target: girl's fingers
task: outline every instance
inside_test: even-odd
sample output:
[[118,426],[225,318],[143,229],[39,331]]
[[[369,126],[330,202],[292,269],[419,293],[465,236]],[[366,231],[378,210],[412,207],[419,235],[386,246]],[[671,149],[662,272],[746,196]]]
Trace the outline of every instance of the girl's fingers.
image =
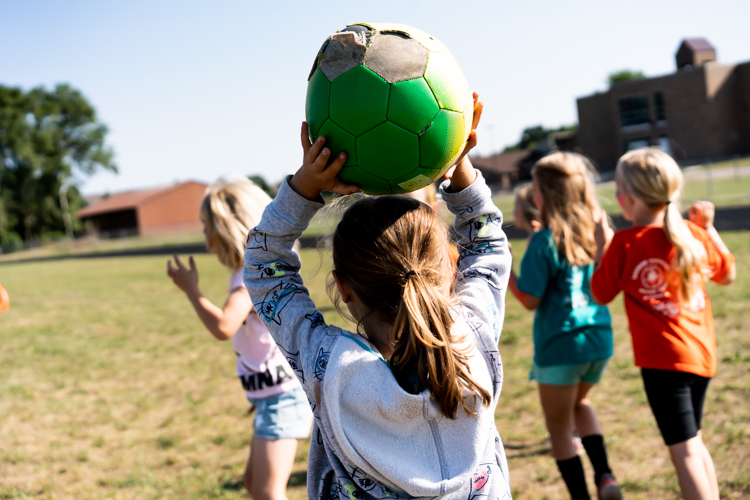
[[355,193],[360,190],[359,186],[352,184],[347,184],[342,181],[337,177],[334,182],[334,185],[331,191],[334,193],[345,195],[350,195]]
[[[337,176],[346,161],[346,154],[342,152],[337,156],[331,164],[325,169],[325,173],[330,177],[328,178],[333,178]],[[326,156],[326,161],[328,158]]]
[[479,95],[475,92],[475,102],[473,114],[472,129],[476,129],[480,121],[484,106],[483,102],[477,100]]
[[321,136],[313,143],[311,147],[307,153],[307,163],[314,164],[318,159],[325,142],[325,138]]
[[318,172],[322,172],[326,169],[326,165],[330,156],[330,151],[328,148],[324,148],[320,153],[315,159],[313,164]]
[[191,272],[194,272],[196,269],[194,259],[195,258],[191,255],[189,258],[189,268]]
[[442,177],[442,179],[451,179],[456,168],[456,165],[453,165],[448,169]]
[[177,268],[181,271],[185,269],[185,267],[177,255],[175,254],[173,257],[177,266]]
[[309,134],[309,128],[307,122],[303,121],[301,128],[301,142],[303,150],[305,155],[307,155],[312,145],[310,141]]

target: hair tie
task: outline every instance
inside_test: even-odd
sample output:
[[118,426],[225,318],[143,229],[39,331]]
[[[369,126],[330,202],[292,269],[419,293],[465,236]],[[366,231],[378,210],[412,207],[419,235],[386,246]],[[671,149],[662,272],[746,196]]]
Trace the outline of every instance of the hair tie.
[[404,276],[404,279],[408,279],[408,277],[412,275],[416,275],[419,276],[419,273],[413,270],[409,270]]
[[672,202],[673,201],[669,200],[666,202],[666,206],[669,206]]

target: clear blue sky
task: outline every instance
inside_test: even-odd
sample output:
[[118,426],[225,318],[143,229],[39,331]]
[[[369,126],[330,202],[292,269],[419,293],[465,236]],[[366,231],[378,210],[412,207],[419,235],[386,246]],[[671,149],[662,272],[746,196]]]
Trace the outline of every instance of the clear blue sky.
[[355,21],[396,22],[416,26],[445,42],[462,67],[472,87],[480,92],[487,108],[480,129],[480,153],[486,154],[516,141],[523,127],[533,125],[557,126],[577,122],[575,98],[605,88],[606,74],[622,68],[639,69],[652,76],[674,72],[674,54],[682,37],[705,36],[717,47],[719,62],[750,61],[750,0],[678,1],[522,1],[448,2],[419,0],[333,1],[168,1],[0,0],[0,84],[28,87],[66,82],[81,90],[98,110],[99,116],[111,129],[108,141],[115,151],[120,175],[101,173],[80,182],[84,193],[114,192],[190,179],[212,181],[224,173],[261,174],[273,182],[296,170],[300,162],[299,126],[304,117],[306,78],[316,52],[327,35]]

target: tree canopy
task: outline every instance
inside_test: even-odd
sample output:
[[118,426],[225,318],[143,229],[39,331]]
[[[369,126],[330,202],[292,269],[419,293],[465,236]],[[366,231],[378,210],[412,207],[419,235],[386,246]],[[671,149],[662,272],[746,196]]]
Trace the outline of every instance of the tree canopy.
[[[50,91],[41,86],[24,92],[21,88],[0,86],[0,243],[9,243],[63,233],[66,228],[64,204],[68,204],[72,212],[84,203],[76,185],[81,176],[89,176],[101,169],[117,172],[112,150],[104,142],[109,129],[97,119],[95,109],[79,91],[65,84],[60,84]],[[67,229],[76,229],[80,223],[73,217]]]
[[556,128],[546,128],[541,125],[536,125],[524,129],[518,142],[515,144],[505,147],[503,151],[513,151],[533,149],[540,143],[547,138],[550,133],[561,132],[565,132],[577,130],[577,125],[567,125]]
[[646,78],[645,74],[639,70],[631,70],[625,69],[609,73],[607,81],[610,86],[611,86],[617,83],[628,81],[638,80]]

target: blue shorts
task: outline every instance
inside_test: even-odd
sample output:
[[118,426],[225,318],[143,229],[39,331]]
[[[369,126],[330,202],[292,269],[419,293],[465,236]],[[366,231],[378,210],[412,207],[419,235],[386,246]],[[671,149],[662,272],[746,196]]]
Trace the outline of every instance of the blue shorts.
[[529,375],[529,380],[537,380],[538,383],[554,385],[572,385],[584,381],[593,384],[598,383],[609,361],[609,358],[576,364],[557,365],[545,366],[541,367],[534,363]]
[[303,439],[310,436],[313,417],[305,394],[302,388],[299,386],[294,389],[277,395],[257,399],[251,398],[247,399],[255,406],[254,435],[263,438],[271,440],[284,439]]

